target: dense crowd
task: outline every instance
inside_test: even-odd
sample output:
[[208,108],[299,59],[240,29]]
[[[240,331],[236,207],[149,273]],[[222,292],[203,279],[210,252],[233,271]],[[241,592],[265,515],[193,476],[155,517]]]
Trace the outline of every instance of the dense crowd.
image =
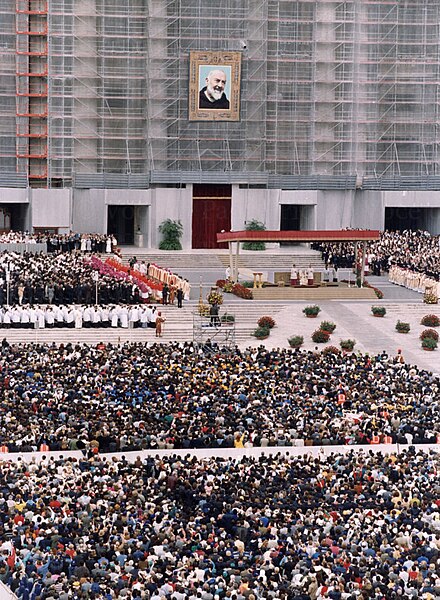
[[[9,275],[9,304],[85,304],[95,303],[96,297],[96,283],[94,279],[96,272],[91,263],[80,253],[34,254],[26,253],[2,252],[0,256],[0,304],[7,304],[7,279]],[[140,289],[129,279],[116,278],[110,274],[100,274],[98,282],[98,300],[100,304],[117,303],[125,303],[134,304],[140,302]]]
[[27,305],[3,306],[0,310],[0,328],[6,329],[13,328],[21,329],[62,327],[71,328],[105,328],[109,327],[116,328],[140,328],[155,328],[158,311],[156,306],[131,304],[88,305],[73,304],[71,305]]
[[[404,231],[386,231],[381,233],[380,240],[367,244],[367,268],[374,274],[380,275],[381,271],[388,271],[393,264],[419,273],[423,273],[430,278],[440,281],[440,236],[433,236],[427,231],[415,230],[406,230]],[[331,264],[337,268],[343,267],[348,268],[354,266],[355,258],[355,247],[353,243],[314,243],[311,247],[321,250],[323,258],[327,264]],[[361,257],[357,256],[360,264]]]
[[48,253],[63,251],[62,252],[78,251],[92,253],[111,253],[116,249],[117,241],[113,235],[90,233],[77,233],[71,232],[67,234],[60,234],[41,232],[33,233],[18,231],[9,231],[0,233],[0,244],[32,244],[39,243],[46,244]]
[[34,451],[45,445],[54,450],[97,448],[101,452],[165,448],[171,449],[308,445],[366,444],[384,441],[404,443],[435,443],[440,433],[440,382],[438,376],[388,357],[385,353],[372,357],[352,354],[348,356],[277,349],[269,351],[262,346],[228,354],[222,352],[212,344],[198,350],[190,343],[105,345],[10,345],[4,339],[0,357],[0,386],[2,397],[0,408],[0,444],[12,451]]
[[309,455],[295,458],[278,454],[259,457],[197,459],[185,456],[139,458],[134,462],[97,455],[89,459],[50,459],[40,463],[0,463],[0,483],[2,490],[0,537],[1,542],[0,579],[11,587],[20,600],[47,600],[137,598],[152,600],[252,600],[263,599],[310,600],[378,600],[411,599],[434,600],[440,596],[440,482],[438,474],[438,453],[421,454],[410,447],[398,456],[372,452],[314,458]]

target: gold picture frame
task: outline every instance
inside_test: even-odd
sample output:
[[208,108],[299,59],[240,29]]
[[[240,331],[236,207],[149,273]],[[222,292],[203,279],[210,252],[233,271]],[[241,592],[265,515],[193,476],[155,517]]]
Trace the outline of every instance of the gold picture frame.
[[241,61],[242,53],[237,51],[226,52],[216,51],[191,51],[190,56],[189,95],[189,121],[240,121],[240,95],[241,73]]

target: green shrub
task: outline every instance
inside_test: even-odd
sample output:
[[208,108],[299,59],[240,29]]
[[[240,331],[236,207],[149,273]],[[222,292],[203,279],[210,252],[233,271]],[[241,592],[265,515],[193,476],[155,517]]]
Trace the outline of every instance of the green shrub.
[[325,331],[331,334],[335,330],[336,326],[336,324],[332,322],[326,321],[322,321],[320,325],[320,329],[323,331]]
[[307,316],[317,316],[321,310],[319,306],[315,305],[309,305],[304,308],[302,312]]
[[256,329],[255,329],[252,335],[256,337],[257,338],[263,338],[268,337],[270,333],[270,329],[269,328],[259,327]]
[[311,337],[314,343],[326,343],[329,341],[330,335],[327,331],[323,331],[319,329],[314,332]]
[[293,348],[298,348],[303,344],[304,340],[303,336],[295,335],[296,336],[291,336],[288,340],[289,345]]
[[438,344],[437,340],[436,340],[432,338],[424,338],[422,341],[422,347],[427,349],[434,350],[437,348]]
[[355,340],[349,339],[345,339],[347,340],[342,340],[340,341],[340,345],[343,350],[347,350],[352,351],[355,345]]
[[[248,231],[265,231],[266,227],[263,223],[255,219],[254,219],[246,223],[245,230]],[[259,251],[265,250],[265,242],[256,241],[254,242],[244,242],[242,246],[244,250],[248,250]]]
[[408,333],[410,330],[410,324],[405,322],[400,322],[402,321],[398,320],[395,327],[396,331],[397,331],[400,333]]
[[183,226],[180,220],[175,221],[170,219],[167,219],[160,224],[158,229],[162,236],[162,240],[159,245],[159,249],[164,250],[182,250],[181,242],[180,241],[183,231]]

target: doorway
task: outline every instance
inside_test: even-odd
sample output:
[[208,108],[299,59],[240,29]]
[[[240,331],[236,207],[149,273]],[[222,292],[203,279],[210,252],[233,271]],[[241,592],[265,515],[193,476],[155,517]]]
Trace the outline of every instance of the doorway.
[[212,249],[227,248],[227,244],[218,244],[216,234],[223,230],[230,231],[231,227],[231,209],[232,185],[193,184],[193,191],[192,235],[192,248],[197,249]]
[[421,229],[430,231],[433,235],[437,233],[431,230],[433,225],[437,220],[440,211],[436,208],[413,206],[415,207],[385,207],[385,229],[392,231],[415,230]]
[[24,203],[2,203],[0,206],[0,231],[7,231],[11,230],[16,231],[25,231],[29,229],[28,219],[29,217],[29,205]]
[[109,205],[108,210],[107,233],[115,236],[117,241],[118,245],[134,245],[134,217],[135,215],[134,206],[130,205]]

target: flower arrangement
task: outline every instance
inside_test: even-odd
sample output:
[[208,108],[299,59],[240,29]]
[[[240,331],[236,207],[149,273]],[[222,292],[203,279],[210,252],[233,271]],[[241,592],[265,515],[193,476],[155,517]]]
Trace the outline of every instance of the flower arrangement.
[[410,330],[410,324],[406,322],[402,322],[399,320],[398,320],[395,327],[396,331],[397,331],[400,333],[408,333]]
[[251,290],[238,283],[235,283],[232,287],[231,292],[235,295],[243,299],[252,299],[253,295]]
[[336,324],[332,322],[326,321],[322,321],[320,325],[320,329],[323,331],[328,332],[329,334],[333,333],[336,327]]
[[223,304],[223,296],[224,295],[219,292],[215,291],[211,291],[207,296],[207,301],[210,305],[214,305],[215,304],[219,305]]
[[432,314],[428,314],[423,317],[421,321],[421,324],[427,327],[438,327],[440,324],[440,318],[436,315]]
[[426,350],[434,350],[437,348],[438,344],[437,340],[436,340],[432,338],[426,338],[422,340],[422,348]]
[[342,349],[348,351],[352,351],[356,343],[355,340],[349,339],[345,339],[347,340],[342,340],[340,341],[340,345]]
[[303,336],[295,335],[288,338],[288,342],[291,348],[297,348],[301,347],[304,341],[304,340]]
[[425,292],[423,302],[426,304],[436,304],[438,303],[438,299],[437,295],[432,292]]
[[322,350],[323,354],[333,354],[337,355],[340,354],[340,350],[335,346],[331,345],[326,347]]
[[326,343],[329,341],[330,337],[330,333],[318,329],[313,333],[311,337],[314,343]]
[[261,316],[257,323],[259,327],[261,327],[271,329],[276,325],[275,321],[272,317],[268,316],[263,316],[262,318]]
[[383,306],[372,306],[371,309],[372,314],[377,317],[384,317],[386,313],[386,308]]
[[365,280],[364,281],[364,287],[367,287],[373,290],[375,294],[378,299],[383,299],[384,295],[382,291],[376,287],[372,285]]
[[430,338],[438,342],[439,338],[439,336],[438,332],[433,329],[425,329],[420,335],[420,339],[422,340]]
[[199,302],[198,307],[198,311],[199,315],[204,317],[208,317],[209,315],[210,308],[209,305],[202,303],[204,302]]
[[317,316],[321,310],[319,306],[315,305],[309,305],[304,308],[302,312],[308,317],[317,317]]
[[264,339],[268,337],[270,333],[270,329],[269,328],[259,327],[256,329],[255,329],[252,335],[257,338],[260,339]]

